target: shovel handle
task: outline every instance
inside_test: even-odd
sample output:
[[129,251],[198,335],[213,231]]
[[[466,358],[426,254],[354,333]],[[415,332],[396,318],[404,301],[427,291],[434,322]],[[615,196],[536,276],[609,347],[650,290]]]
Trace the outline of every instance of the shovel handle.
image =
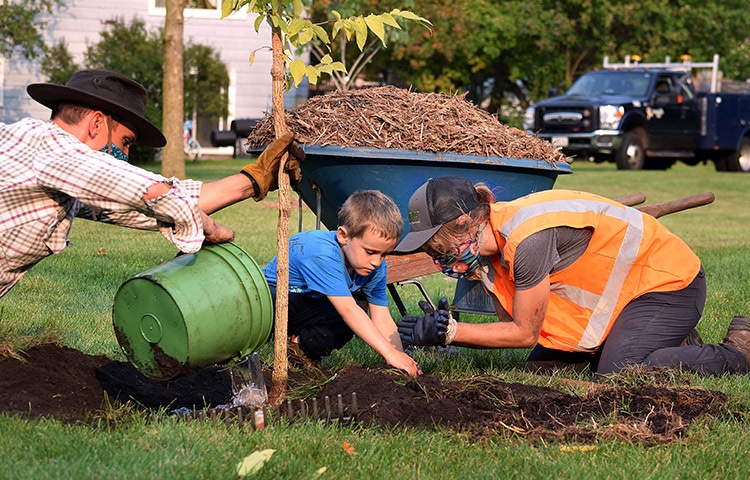
[[715,200],[715,195],[711,192],[706,192],[694,195],[661,203],[641,206],[636,208],[642,212],[658,218],[664,215],[681,211],[692,208],[709,204]]

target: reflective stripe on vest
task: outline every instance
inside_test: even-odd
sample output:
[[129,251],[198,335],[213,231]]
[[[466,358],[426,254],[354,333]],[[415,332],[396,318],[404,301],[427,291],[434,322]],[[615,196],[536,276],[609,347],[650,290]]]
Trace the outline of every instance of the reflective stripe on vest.
[[[614,321],[628,302],[647,291],[674,290],[687,286],[698,271],[701,263],[688,247],[651,217],[647,217],[636,209],[626,207],[597,195],[557,190],[537,193],[514,201],[493,206],[491,220],[502,254],[492,260],[494,271],[491,288],[508,312],[512,312],[512,302],[515,291],[512,275],[516,247],[522,240],[539,231],[560,226],[579,228],[593,228],[594,233],[588,248],[578,260],[565,269],[550,275],[551,290],[550,305],[539,340],[541,345],[551,348],[573,351],[594,351],[606,338]],[[658,267],[667,267],[675,272],[664,272],[650,266],[652,250],[658,253]],[[585,270],[589,264],[594,271]]]

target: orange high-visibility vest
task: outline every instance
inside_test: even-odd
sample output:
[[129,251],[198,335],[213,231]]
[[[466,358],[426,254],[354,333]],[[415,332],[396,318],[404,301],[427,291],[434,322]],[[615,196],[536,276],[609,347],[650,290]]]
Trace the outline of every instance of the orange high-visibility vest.
[[551,291],[548,308],[538,341],[544,347],[567,351],[593,351],[603,343],[621,311],[632,300],[648,292],[675,291],[687,287],[700,271],[700,258],[679,238],[670,232],[654,217],[595,194],[561,190],[550,190],[531,194],[516,200],[494,204],[491,209],[490,224],[501,254],[489,257],[492,265],[485,283],[511,316],[515,287],[513,273],[516,249],[523,240],[536,232],[555,227],[591,228],[593,232],[590,243],[583,255],[567,268],[550,275]]

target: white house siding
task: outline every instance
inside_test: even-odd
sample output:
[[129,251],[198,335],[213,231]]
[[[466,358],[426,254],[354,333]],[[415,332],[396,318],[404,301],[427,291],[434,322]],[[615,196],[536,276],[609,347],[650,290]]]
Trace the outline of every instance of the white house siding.
[[[218,12],[185,10],[184,40],[213,47],[228,67],[232,84],[230,88],[230,120],[237,118],[262,118],[265,111],[271,111],[271,80],[270,76],[271,54],[267,49],[257,51],[253,65],[248,64],[251,51],[270,45],[270,29],[265,23],[258,34],[253,27],[254,15],[240,15],[220,20]],[[46,32],[49,46],[64,39],[76,63],[81,64],[86,47],[99,41],[99,33],[107,28],[107,22],[119,17],[129,23],[135,15],[143,19],[151,30],[164,25],[164,9],[154,8],[154,0],[68,0],[63,8],[53,16]],[[31,83],[46,81],[39,69],[40,60],[30,61],[16,55],[0,63],[0,122],[11,123],[25,117],[49,118],[49,110],[30,99],[26,93],[26,86]],[[287,98],[288,103],[295,102],[294,93]],[[301,90],[299,96],[307,93]]]

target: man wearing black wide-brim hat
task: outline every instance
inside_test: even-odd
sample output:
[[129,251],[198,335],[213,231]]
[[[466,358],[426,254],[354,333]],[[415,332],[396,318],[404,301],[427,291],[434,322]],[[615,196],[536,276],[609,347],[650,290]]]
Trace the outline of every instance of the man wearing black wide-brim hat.
[[277,188],[277,176],[281,158],[287,151],[291,153],[285,167],[293,184],[301,179],[298,160],[305,158],[290,132],[271,143],[255,162],[244,167],[240,173],[209,183],[165,177],[126,163],[130,147],[135,142],[154,147],[165,146],[166,139],[159,129],[144,117],[148,93],[139,83],[114,72],[103,70],[77,71],[65,85],[32,84],[27,87],[28,95],[52,110],[50,121],[27,118],[12,124],[0,124],[0,297],[9,291],[31,267],[45,257],[63,250],[68,244],[68,231],[75,216],[145,230],[158,230],[183,253],[197,252],[204,243],[219,243],[233,240],[235,232],[214,222],[208,215],[244,199],[262,200],[268,192]]

